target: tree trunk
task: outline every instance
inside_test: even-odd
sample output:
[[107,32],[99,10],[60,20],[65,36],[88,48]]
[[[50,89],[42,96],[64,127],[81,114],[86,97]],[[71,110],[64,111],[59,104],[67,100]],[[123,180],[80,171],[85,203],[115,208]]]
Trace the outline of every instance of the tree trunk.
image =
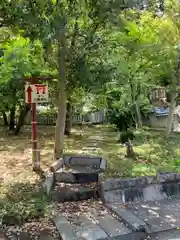
[[169,108],[168,118],[166,130],[166,136],[168,139],[170,132],[171,134],[173,119],[173,117],[176,104],[176,96],[177,96],[176,92],[172,92],[171,101]]
[[9,126],[8,119],[5,111],[2,112],[3,118],[4,126]]
[[55,131],[55,137],[54,156],[55,160],[56,160],[62,157],[63,153],[64,137],[65,126],[66,114],[66,103],[67,99],[66,92],[66,47],[65,28],[65,23],[61,22],[60,23],[60,28],[58,34],[58,67],[59,77],[58,86],[57,107],[58,111],[56,124]]
[[16,107],[14,104],[10,111],[9,122],[9,131],[14,131],[15,127],[15,115]]
[[135,105],[136,119],[137,119],[136,122],[137,122],[137,126],[138,128],[142,128],[142,118],[138,103],[137,102],[136,100]]
[[69,100],[67,103],[66,121],[65,126],[65,135],[70,135],[71,134],[72,122],[72,110],[71,103]]
[[131,93],[132,101],[134,108],[135,114],[136,128],[142,128],[142,118],[139,107],[138,102],[137,104],[138,97],[137,88],[136,90],[137,86],[136,88],[135,83],[133,84],[132,80],[130,81],[130,85]]
[[126,157],[136,159],[136,155],[134,150],[133,145],[130,139],[125,143],[126,147]]
[[26,104],[22,107],[20,107],[20,113],[16,127],[14,133],[16,135],[18,135],[20,131],[22,126],[23,126],[25,118],[28,113],[30,109],[30,104]]

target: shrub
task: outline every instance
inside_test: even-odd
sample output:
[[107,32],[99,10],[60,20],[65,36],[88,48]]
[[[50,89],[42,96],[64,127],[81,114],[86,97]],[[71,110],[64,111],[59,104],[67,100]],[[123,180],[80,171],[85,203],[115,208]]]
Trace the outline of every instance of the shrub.
[[120,141],[123,145],[124,144],[127,142],[129,141],[127,140],[131,140],[131,142],[134,138],[134,133],[131,131],[129,130],[125,132],[121,132],[120,135]]

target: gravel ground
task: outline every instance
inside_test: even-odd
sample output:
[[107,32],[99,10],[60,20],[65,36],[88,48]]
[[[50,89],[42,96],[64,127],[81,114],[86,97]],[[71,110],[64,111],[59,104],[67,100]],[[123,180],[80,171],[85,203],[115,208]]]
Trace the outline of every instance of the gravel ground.
[[22,231],[25,235],[25,233],[29,233],[30,237],[30,239],[35,240],[41,239],[40,238],[40,233],[42,233],[46,232],[46,234],[52,236],[54,239],[57,238],[57,240],[59,235],[58,232],[53,224],[51,220],[45,219],[44,218],[37,221],[27,223],[20,227],[19,226],[5,227],[4,231],[5,231],[8,238],[11,238],[11,236],[16,235],[18,235],[19,236]]
[[72,188],[75,192],[76,190],[76,186],[80,186],[86,188],[92,189],[96,189],[97,187],[97,183],[95,182],[90,183],[86,184],[75,184],[65,183],[59,182],[61,183],[56,183],[55,190],[55,191],[62,190],[64,187],[64,189],[68,188]]
[[[80,215],[85,213],[88,218],[91,219],[92,213],[93,211],[97,213],[99,215],[103,215],[109,212],[107,208],[105,207],[101,201],[92,199],[88,199],[90,200],[75,202],[56,203],[56,209],[70,221],[74,230],[75,230],[75,222],[73,221],[72,214],[76,216],[80,216]],[[59,239],[59,235],[58,232],[50,219],[43,218],[38,221],[34,221],[27,223],[22,226],[13,226],[9,227],[9,226],[4,228],[4,231],[9,239],[14,235],[18,235],[18,237],[22,231],[25,235],[25,233],[29,233],[30,237],[30,239],[35,240],[39,240],[40,238],[40,233],[45,232],[49,235],[53,237],[53,239]],[[23,240],[27,238],[22,238]]]
[[111,214],[107,208],[105,207],[101,201],[92,199],[90,199],[88,200],[80,201],[76,202],[72,202],[58,203],[57,206],[60,213],[65,216],[70,220],[71,219],[71,215],[72,213],[76,215],[80,215],[82,213],[87,215],[85,216],[91,216],[93,211],[94,211],[99,215],[104,215],[105,213],[109,213]]

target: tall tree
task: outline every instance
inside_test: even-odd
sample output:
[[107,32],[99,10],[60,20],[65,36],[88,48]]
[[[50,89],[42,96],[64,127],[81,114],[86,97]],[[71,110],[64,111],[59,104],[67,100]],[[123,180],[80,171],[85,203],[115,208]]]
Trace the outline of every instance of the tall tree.
[[33,1],[23,1],[13,0],[15,1],[5,2],[1,10],[1,24],[13,26],[14,30],[17,27],[23,30],[23,34],[33,39],[40,38],[43,44],[46,54],[46,60],[49,60],[49,54],[55,53],[57,59],[55,62],[57,78],[58,78],[57,85],[57,101],[58,115],[56,127],[55,152],[55,158],[59,158],[62,156],[63,148],[63,143],[65,123],[67,95],[68,92],[78,85],[89,84],[93,84],[82,78],[77,79],[75,78],[74,65],[75,62],[79,64],[81,68],[86,65],[86,60],[92,49],[98,49],[98,43],[103,41],[97,37],[110,20],[114,24],[118,18],[117,17],[122,9],[123,9],[127,6],[119,4],[119,1],[94,1],[90,0],[86,1],[80,1],[76,0],[70,1],[58,1],[60,0],[44,1],[39,0]]
[[[33,43],[31,43],[29,39],[26,39],[20,36],[15,36],[14,34],[13,38],[1,44],[2,53],[1,55],[0,62],[1,66],[0,71],[0,88],[1,92],[0,97],[1,102],[0,105],[0,109],[2,110],[5,120],[5,112],[10,111],[9,122],[9,130],[14,131],[15,134],[18,134],[23,124],[26,115],[30,109],[29,105],[25,103],[24,98],[24,88],[25,84],[24,77],[28,75],[41,74],[48,72],[48,66],[44,63],[43,52],[41,44],[38,40]],[[17,108],[19,111],[19,115],[17,123],[15,121],[15,116]]]

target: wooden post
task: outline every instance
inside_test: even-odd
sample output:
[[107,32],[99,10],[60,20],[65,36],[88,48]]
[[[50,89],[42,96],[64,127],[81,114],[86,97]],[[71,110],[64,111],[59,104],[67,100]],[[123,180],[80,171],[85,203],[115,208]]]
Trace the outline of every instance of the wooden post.
[[37,131],[37,126],[36,109],[36,103],[31,103],[31,114],[32,130],[32,167],[34,171],[36,171],[40,169],[40,152],[38,148]]

